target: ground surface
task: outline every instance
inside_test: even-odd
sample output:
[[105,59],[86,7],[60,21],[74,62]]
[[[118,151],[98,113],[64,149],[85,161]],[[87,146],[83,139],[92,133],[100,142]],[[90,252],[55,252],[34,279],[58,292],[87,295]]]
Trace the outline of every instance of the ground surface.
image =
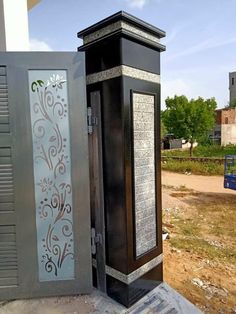
[[205,313],[236,313],[236,245],[235,241],[236,237],[236,192],[224,189],[222,177],[210,177],[179,174],[167,172],[163,172],[162,180],[163,188],[163,193],[162,197],[163,205],[163,216],[164,226],[170,234],[170,239],[164,241],[164,265],[165,269],[164,274],[165,281],[197,306]]
[[162,283],[129,309],[128,309],[114,301],[94,288],[93,292],[89,295],[85,296],[61,297],[12,301],[0,307],[0,313],[3,314],[89,314],[93,313],[102,314],[150,314],[154,313],[163,314],[201,314],[201,312],[191,303],[179,294],[165,283]]
[[[219,314],[228,313],[236,313],[236,249],[235,245],[236,233],[236,223],[235,219],[236,205],[236,192],[223,189],[223,177],[211,177],[179,174],[163,172],[163,216],[164,226],[170,234],[170,239],[164,241],[164,280],[172,287],[201,309],[205,313]],[[98,313],[127,313],[123,308],[109,300],[104,301],[104,297],[95,292],[89,296],[78,296],[47,298],[32,300],[19,300],[0,305],[0,314],[75,314]],[[193,314],[192,310],[177,312],[183,314]],[[160,313],[151,308],[147,313]],[[159,301],[155,299],[153,305],[154,307]],[[139,311],[135,313],[144,313]]]
[[[172,172],[164,171],[162,173],[162,183],[165,187],[165,185],[170,186],[179,187],[182,185],[186,186],[188,189],[192,189],[196,191],[203,192],[212,193],[231,194],[236,196],[236,191],[235,191],[228,189],[224,189],[223,186],[223,176],[207,176],[187,174],[181,174]],[[163,202],[163,206],[165,205]]]

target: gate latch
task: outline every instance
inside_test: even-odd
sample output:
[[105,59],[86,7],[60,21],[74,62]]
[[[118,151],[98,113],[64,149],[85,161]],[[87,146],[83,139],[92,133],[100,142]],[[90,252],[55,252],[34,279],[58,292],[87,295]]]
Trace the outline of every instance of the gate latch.
[[88,134],[92,134],[93,132],[93,128],[96,124],[97,126],[97,117],[93,116],[92,109],[93,108],[89,107],[87,109],[87,118],[88,130]]
[[97,243],[102,244],[102,235],[100,233],[96,233],[96,232],[95,228],[91,228],[91,248],[92,254],[96,254],[96,245]]

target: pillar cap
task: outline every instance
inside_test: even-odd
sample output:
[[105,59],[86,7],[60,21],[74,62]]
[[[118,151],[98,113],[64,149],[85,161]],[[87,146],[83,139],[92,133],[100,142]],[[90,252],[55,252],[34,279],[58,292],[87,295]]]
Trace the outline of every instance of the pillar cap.
[[77,33],[77,36],[82,39],[84,43],[83,46],[79,47],[79,50],[85,50],[91,46],[98,43],[105,39],[116,36],[121,34],[131,39],[135,40],[152,47],[157,50],[161,51],[165,51],[165,46],[160,44],[160,39],[165,37],[166,33],[162,30],[138,18],[123,11],[120,11],[108,17]]

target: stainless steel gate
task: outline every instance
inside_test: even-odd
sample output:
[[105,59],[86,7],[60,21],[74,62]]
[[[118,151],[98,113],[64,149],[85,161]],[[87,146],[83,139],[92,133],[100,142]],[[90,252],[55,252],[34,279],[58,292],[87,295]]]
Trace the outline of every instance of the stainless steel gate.
[[90,221],[87,122],[85,91],[84,53],[40,53],[0,53],[0,299],[85,293],[90,292],[91,288]]

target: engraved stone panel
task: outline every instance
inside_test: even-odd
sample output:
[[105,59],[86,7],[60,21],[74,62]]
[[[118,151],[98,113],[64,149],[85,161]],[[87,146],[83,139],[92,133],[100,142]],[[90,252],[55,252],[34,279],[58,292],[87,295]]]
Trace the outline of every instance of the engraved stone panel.
[[155,126],[154,121],[155,117],[154,110],[154,96],[142,94],[133,93],[133,140],[134,148],[133,146],[134,166],[134,184],[135,216],[136,244],[136,255],[137,257],[147,252],[156,246],[156,201],[155,178]]
[[34,70],[29,70],[29,77],[30,107],[31,114],[32,136],[33,143],[34,181],[36,216],[39,281],[65,280],[74,278],[74,260],[72,199],[71,170],[70,136],[69,131],[67,77],[66,71]]

